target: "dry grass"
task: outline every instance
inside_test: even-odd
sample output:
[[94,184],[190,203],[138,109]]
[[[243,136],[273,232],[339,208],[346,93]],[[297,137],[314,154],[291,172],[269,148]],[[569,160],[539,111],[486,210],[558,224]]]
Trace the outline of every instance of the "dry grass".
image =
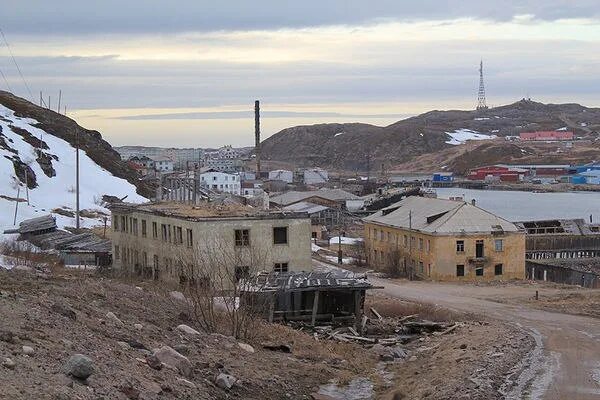
[[470,319],[464,314],[460,314],[444,308],[431,304],[421,303],[417,303],[376,295],[374,296],[368,296],[365,303],[365,310],[368,315],[371,315],[370,308],[374,308],[382,317],[400,318],[411,315],[417,315],[420,319],[438,322],[446,322]]

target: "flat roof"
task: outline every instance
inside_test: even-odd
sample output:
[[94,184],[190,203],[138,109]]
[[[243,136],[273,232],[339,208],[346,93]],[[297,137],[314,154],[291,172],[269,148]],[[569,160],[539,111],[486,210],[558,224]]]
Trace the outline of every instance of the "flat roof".
[[203,202],[197,205],[172,202],[152,202],[150,203],[137,204],[129,203],[116,203],[109,206],[112,212],[123,213],[140,212],[155,215],[173,217],[182,219],[193,220],[226,219],[287,219],[308,218],[308,214],[297,212],[273,211],[265,210],[237,203]]

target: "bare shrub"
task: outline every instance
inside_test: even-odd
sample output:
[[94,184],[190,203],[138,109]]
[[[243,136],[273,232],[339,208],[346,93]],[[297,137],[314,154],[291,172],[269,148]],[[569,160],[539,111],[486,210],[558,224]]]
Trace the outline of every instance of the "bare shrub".
[[29,242],[25,241],[9,240],[0,241],[0,254],[7,256],[8,260],[13,267],[42,268],[53,268],[61,264],[59,257],[57,255],[41,251],[35,246]]

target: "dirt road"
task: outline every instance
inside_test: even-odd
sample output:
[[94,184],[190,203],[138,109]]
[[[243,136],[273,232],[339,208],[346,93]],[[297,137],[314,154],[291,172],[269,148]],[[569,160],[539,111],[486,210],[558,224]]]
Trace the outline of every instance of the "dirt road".
[[[506,399],[548,399],[553,400],[600,399],[600,320],[592,318],[538,310],[522,304],[510,304],[498,302],[497,293],[506,290],[508,296],[524,297],[532,294],[532,289],[525,287],[493,288],[468,285],[448,284],[421,282],[393,281],[371,277],[371,281],[376,285],[383,286],[379,291],[389,296],[427,303],[432,303],[458,311],[482,314],[491,318],[515,324],[526,329],[533,335],[537,344],[533,351],[516,368],[523,369],[517,382],[507,382]],[[486,299],[488,291],[494,292],[494,300]]]

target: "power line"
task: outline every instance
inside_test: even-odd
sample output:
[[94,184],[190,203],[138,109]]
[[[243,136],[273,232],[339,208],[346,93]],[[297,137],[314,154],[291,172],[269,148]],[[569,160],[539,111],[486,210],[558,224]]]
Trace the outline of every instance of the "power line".
[[12,92],[12,90],[10,86],[6,77],[2,71],[1,69],[0,71],[0,75],[2,75],[2,77],[7,87],[9,92]]
[[2,29],[0,27],[0,33],[2,37],[10,55],[25,86],[29,94],[30,99],[33,103],[34,99],[34,98],[32,93],[29,87],[15,58],[13,54],[9,44]]

